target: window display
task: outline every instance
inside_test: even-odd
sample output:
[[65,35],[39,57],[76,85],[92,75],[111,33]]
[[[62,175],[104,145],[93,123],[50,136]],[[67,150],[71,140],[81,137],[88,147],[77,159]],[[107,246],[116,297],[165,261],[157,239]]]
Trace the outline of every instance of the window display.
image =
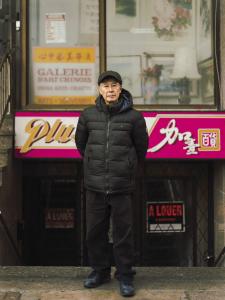
[[[126,1],[108,0],[107,5],[107,69],[120,68],[121,75],[127,77],[127,66],[122,69],[121,65],[128,61],[131,56],[140,58],[140,63],[130,62],[129,68],[132,72],[129,77],[135,78],[134,103],[138,105],[187,105],[213,105],[215,101],[214,96],[214,66],[212,44],[212,8],[210,0],[142,0]],[[124,87],[130,90],[130,81],[125,80]],[[114,64],[116,60],[120,62],[119,65]],[[137,93],[138,89],[142,92]]]
[[83,105],[93,103],[96,96],[95,82],[99,72],[98,56],[99,48],[98,29],[99,17],[99,11],[98,0],[74,0],[66,0],[62,2],[61,0],[31,0],[32,5],[29,6],[30,12],[30,44],[30,67],[29,78],[30,104],[49,105],[58,105],[62,106],[71,105]]

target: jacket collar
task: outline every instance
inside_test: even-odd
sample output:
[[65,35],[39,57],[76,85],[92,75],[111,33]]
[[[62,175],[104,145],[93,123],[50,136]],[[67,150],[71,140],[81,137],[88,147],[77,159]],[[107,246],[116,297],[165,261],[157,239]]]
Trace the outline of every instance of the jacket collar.
[[118,102],[114,104],[110,105],[106,105],[106,104],[102,96],[100,94],[96,99],[96,106],[99,111],[103,111],[108,114],[117,114],[125,111],[131,109],[133,105],[133,101],[132,96],[127,90],[123,89],[122,89]]

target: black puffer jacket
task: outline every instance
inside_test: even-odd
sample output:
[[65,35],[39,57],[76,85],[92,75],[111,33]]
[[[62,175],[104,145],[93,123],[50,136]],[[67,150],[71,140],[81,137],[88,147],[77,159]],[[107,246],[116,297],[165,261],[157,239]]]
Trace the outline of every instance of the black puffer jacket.
[[145,121],[141,113],[132,108],[133,104],[132,97],[130,93],[123,88],[118,103],[107,107],[104,100],[100,95],[96,100],[96,106],[87,108],[82,112],[78,122],[75,138],[76,144],[79,151],[84,158],[84,182],[86,189],[99,192],[108,193],[112,193],[129,192],[133,190],[135,186],[135,176],[137,169],[137,162],[144,160],[148,145],[148,138]]

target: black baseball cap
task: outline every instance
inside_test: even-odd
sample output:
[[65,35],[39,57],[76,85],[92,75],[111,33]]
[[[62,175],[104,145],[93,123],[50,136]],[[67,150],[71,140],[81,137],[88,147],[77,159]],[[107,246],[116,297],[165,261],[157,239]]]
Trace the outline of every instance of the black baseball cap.
[[116,80],[116,81],[122,85],[122,79],[119,73],[109,70],[111,71],[106,71],[100,74],[98,80],[98,84],[99,86],[101,82],[102,83],[106,78],[112,78]]

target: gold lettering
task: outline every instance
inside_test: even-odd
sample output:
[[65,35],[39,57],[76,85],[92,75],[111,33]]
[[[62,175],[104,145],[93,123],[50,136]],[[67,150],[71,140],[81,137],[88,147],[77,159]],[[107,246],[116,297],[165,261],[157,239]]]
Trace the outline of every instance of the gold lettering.
[[47,143],[52,143],[50,142],[54,141],[54,137],[60,126],[61,126],[62,122],[60,119],[57,119],[50,130],[49,131],[45,139],[46,144]]
[[31,150],[33,144],[37,141],[44,137],[48,132],[50,128],[50,126],[48,122],[44,120],[40,119],[34,119],[36,120],[31,120],[26,126],[24,131],[30,134],[28,138],[22,147],[20,151],[21,153],[25,153]]
[[74,129],[74,126],[73,125],[69,125],[68,127],[63,130],[62,135],[58,138],[58,142],[62,143],[66,143],[71,140],[71,135]]
[[29,137],[21,148],[20,152],[22,153],[26,153],[31,150],[34,143],[38,141],[43,138],[45,138],[44,141],[47,144],[54,142],[54,141],[60,143],[66,143],[74,139],[74,135],[73,137],[72,134],[75,128],[72,124],[68,126],[62,124],[64,123],[59,119],[57,119],[51,127],[48,121],[47,120],[37,119],[31,119],[33,120],[29,121],[25,128],[25,132],[29,134]]

